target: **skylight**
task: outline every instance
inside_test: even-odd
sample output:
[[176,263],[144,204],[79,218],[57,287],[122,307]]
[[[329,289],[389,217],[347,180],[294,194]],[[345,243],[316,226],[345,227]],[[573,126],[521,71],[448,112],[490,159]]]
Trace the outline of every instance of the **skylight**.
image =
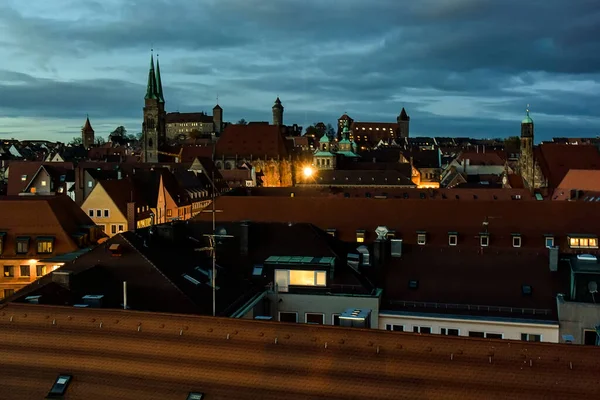
[[522,285],[522,291],[523,295],[531,295],[532,293],[532,287],[529,285]]
[[59,375],[51,389],[46,398],[60,398],[64,395],[71,380],[73,376],[69,375]]
[[204,393],[196,392],[190,392],[188,395],[187,400],[202,400],[204,397]]
[[258,266],[254,266],[253,271],[253,276],[260,276],[262,275],[263,267],[262,265],[256,265]]

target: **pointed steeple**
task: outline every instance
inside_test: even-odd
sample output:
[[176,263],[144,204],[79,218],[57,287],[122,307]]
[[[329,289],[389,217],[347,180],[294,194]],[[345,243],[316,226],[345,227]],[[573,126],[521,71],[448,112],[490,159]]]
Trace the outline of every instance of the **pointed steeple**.
[[400,116],[399,116],[401,121],[408,121],[409,119],[409,118],[406,111],[404,107],[403,107],[401,111]]
[[156,82],[155,72],[154,67],[153,54],[151,51],[151,60],[149,73],[148,77],[147,90],[145,97],[145,99],[158,99],[157,93]]
[[162,84],[160,70],[159,62],[158,58],[158,54],[157,53],[156,72],[156,78],[157,96],[160,102],[164,103],[165,102],[163,94]]
[[86,115],[86,121],[82,130],[84,132],[94,132],[93,127],[92,129],[91,124],[89,120],[89,115]]

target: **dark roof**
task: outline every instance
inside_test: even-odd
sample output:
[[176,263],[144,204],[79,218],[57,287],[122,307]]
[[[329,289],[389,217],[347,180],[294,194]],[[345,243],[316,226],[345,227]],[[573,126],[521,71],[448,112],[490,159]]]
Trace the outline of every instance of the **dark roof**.
[[184,113],[176,112],[171,112],[166,114],[166,124],[175,123],[197,122],[208,123],[213,123],[213,117],[203,112]]
[[405,156],[408,160],[412,157],[414,167],[419,168],[440,168],[440,155],[439,150],[414,150],[405,152]]
[[428,335],[301,324],[292,324],[225,318],[200,317],[127,311],[17,304],[9,304],[0,309],[0,331],[6,348],[0,362],[0,385],[10,392],[11,400],[44,399],[59,374],[69,373],[73,376],[65,398],[148,399],[183,400],[193,391],[205,393],[205,399],[312,399],[319,400],[348,398],[388,400],[427,398],[497,399],[593,398],[596,394],[600,349],[594,347]]
[[355,186],[395,186],[412,187],[416,186],[404,173],[397,170],[386,169],[388,170],[319,170],[314,177],[306,178],[297,176],[298,184],[307,185],[317,185],[340,186],[352,185]]
[[122,179],[100,180],[98,183],[112,200],[121,212],[123,216],[127,217],[127,204],[131,202],[135,202],[137,206],[141,206],[150,205],[143,196],[143,191],[138,187],[142,184],[139,181],[135,181],[129,178]]
[[405,108],[403,107],[400,114],[400,120],[405,121],[409,121],[410,119],[406,112]]
[[[376,227],[382,225],[394,230],[409,244],[416,244],[418,231],[427,231],[430,245],[448,245],[448,231],[455,231],[465,238],[460,247],[479,247],[478,235],[483,231],[486,218],[491,239],[489,248],[512,247],[512,233],[520,233],[523,237],[523,246],[545,250],[544,234],[553,234],[556,238],[556,245],[568,252],[567,235],[575,233],[600,235],[600,203],[592,202],[525,201],[512,200],[508,201],[481,200],[471,201],[437,201],[433,207],[431,202],[420,200],[333,197],[325,199],[321,197],[279,197],[261,196],[239,197],[225,195],[216,199],[216,208],[225,211],[216,215],[217,221],[238,220],[250,220],[259,222],[282,222],[286,221],[311,223],[323,229],[336,228],[341,240],[351,242],[356,241],[356,231],[360,229],[367,230],[366,241],[373,240]],[[209,219],[210,215],[200,214],[196,219]]]
[[579,169],[596,170],[600,169],[600,152],[595,146],[585,145],[572,145],[547,143],[539,145],[535,150],[535,154],[536,160],[539,164],[544,177],[548,180],[548,186],[551,188],[557,188],[570,169]]
[[[17,195],[23,192],[41,166],[48,167],[48,171],[59,170],[57,169],[66,170],[73,170],[73,163],[69,162],[48,162],[26,161],[12,161],[9,165],[9,173],[7,195]],[[26,176],[26,180],[22,180],[22,176]]]
[[82,131],[87,133],[88,132],[94,133],[94,131],[89,120],[89,117],[86,117],[86,121],[82,129]]
[[288,156],[289,150],[286,145],[286,140],[279,126],[264,124],[250,124],[246,125],[229,125],[224,131],[217,143],[215,151],[217,157],[241,157],[257,159],[260,158],[284,158]]

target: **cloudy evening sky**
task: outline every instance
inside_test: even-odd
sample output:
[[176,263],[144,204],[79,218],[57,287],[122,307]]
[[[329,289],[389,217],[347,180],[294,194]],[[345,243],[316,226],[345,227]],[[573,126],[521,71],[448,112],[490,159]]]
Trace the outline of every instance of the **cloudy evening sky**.
[[526,105],[530,102],[538,140],[557,136],[598,136],[600,131],[600,8],[595,0],[196,0],[1,0],[0,11],[0,137],[39,138],[67,141],[78,133],[88,113],[97,134],[104,136],[121,124],[131,133],[139,132],[151,45],[160,56],[167,111],[210,111],[218,97],[226,121],[249,120],[270,120],[273,101],[279,94],[285,107],[284,123],[305,125],[318,121],[333,123],[344,111],[359,121],[393,121],[404,105],[411,117],[411,135],[496,137],[518,134]]

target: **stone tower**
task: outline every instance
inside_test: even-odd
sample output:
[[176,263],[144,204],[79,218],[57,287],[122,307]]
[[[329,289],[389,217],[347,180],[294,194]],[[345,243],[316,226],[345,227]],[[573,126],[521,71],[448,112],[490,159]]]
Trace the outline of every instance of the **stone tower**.
[[398,115],[397,120],[397,124],[399,125],[399,129],[398,136],[402,138],[408,138],[409,136],[409,127],[410,117],[408,116],[406,111],[404,107],[403,107],[400,114]]
[[218,103],[213,109],[213,129],[214,131],[216,136],[220,136],[222,132],[223,126],[223,110]]
[[272,108],[273,118],[273,125],[277,125],[279,126],[283,125],[283,116],[284,108],[278,96]]
[[90,148],[94,145],[95,139],[95,133],[91,125],[89,120],[89,116],[88,116],[84,125],[81,132],[82,134],[82,144],[86,150]]
[[529,105],[526,111],[526,117],[522,120],[521,125],[520,150],[519,166],[520,172],[527,185],[531,188],[535,187],[536,182],[534,182],[535,172],[535,162],[533,153],[534,135],[534,123],[530,116]]
[[166,118],[165,105],[160,72],[160,67],[157,58],[157,65],[156,74],[154,67],[153,54],[151,54],[151,62],[148,76],[147,91],[145,97],[145,106],[143,109],[142,137],[143,141],[143,162],[158,162],[158,152],[164,146],[166,139]]

